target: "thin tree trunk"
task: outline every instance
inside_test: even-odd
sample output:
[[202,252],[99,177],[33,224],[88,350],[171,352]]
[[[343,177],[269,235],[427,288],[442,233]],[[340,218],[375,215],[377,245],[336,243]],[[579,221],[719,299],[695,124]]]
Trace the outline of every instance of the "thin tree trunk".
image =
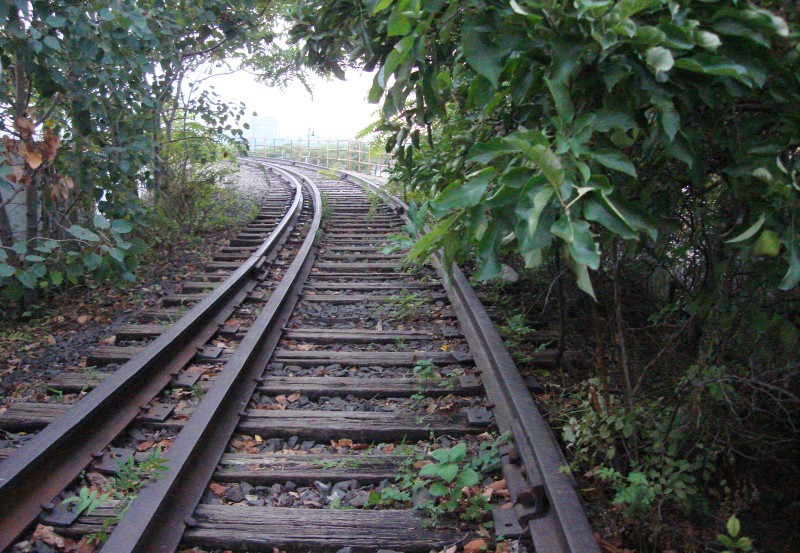
[[10,219],[6,210],[6,206],[0,206],[0,244],[6,247],[12,247],[14,240],[14,234]]
[[556,285],[556,289],[558,301],[558,311],[559,323],[558,344],[556,358],[556,363],[560,366],[563,360],[564,355],[567,329],[566,320],[566,301],[561,272],[562,272],[562,265],[559,251],[555,248],[554,253],[554,258]]
[[625,334],[625,325],[622,310],[622,294],[619,276],[619,271],[624,251],[619,239],[614,239],[613,246],[614,254],[612,275],[614,310],[614,331],[619,353],[620,367],[623,375],[625,398],[625,409],[634,419],[634,427],[630,439],[629,451],[632,458],[638,460],[638,451],[639,443],[637,421],[634,416],[634,394]]
[[[41,173],[35,171],[33,177],[26,187],[26,196],[25,200],[26,208],[26,242],[29,247],[33,246],[35,239],[39,236],[40,224],[40,211],[39,192],[38,187],[41,180]],[[25,287],[24,292],[23,300],[25,307],[34,304],[38,298],[38,289],[32,289]],[[31,263],[23,260],[23,267],[27,268]]]
[[622,313],[621,300],[621,289],[619,279],[619,271],[621,260],[620,245],[615,238],[614,245],[614,262],[612,276],[615,317],[615,337],[619,351],[620,365],[623,375],[625,389],[626,403],[628,410],[632,413],[634,408],[633,399],[633,390],[626,342],[624,330],[624,321]]

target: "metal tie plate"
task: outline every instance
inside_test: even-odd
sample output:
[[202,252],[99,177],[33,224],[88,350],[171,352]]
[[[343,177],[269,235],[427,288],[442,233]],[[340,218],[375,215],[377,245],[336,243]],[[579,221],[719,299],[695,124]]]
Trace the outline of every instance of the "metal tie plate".
[[525,533],[517,518],[517,514],[513,508],[502,508],[496,507],[491,510],[494,524],[494,530],[497,535],[501,535],[505,537],[514,539],[519,538]]
[[193,371],[189,372],[185,371],[179,373],[172,378],[171,384],[178,387],[188,388],[196,384],[202,375],[202,373]]
[[215,360],[222,354],[223,348],[219,346],[206,346],[196,352],[195,359],[198,361],[211,361]]
[[58,527],[67,527],[73,524],[81,514],[76,508],[76,503],[63,504],[59,499],[59,503],[42,506],[43,511],[40,515],[39,520],[42,524]]
[[133,448],[122,448],[112,447],[103,451],[103,455],[93,463],[93,468],[98,471],[104,474],[113,474],[118,472],[120,463],[125,463],[134,455],[135,451]]
[[144,422],[162,422],[168,418],[174,409],[176,405],[159,402],[152,402],[147,410],[137,418]]
[[482,385],[482,382],[479,376],[472,374],[467,375],[462,375],[459,379],[459,385],[463,388],[470,388],[477,387]]
[[453,338],[461,336],[461,332],[457,328],[450,326],[442,326],[441,329],[443,337],[448,338]]
[[240,331],[240,325],[230,325],[226,324],[221,327],[219,331],[219,335],[234,335]]
[[469,424],[476,426],[489,426],[492,422],[492,416],[490,412],[486,409],[482,408],[471,408],[467,410],[467,415]]

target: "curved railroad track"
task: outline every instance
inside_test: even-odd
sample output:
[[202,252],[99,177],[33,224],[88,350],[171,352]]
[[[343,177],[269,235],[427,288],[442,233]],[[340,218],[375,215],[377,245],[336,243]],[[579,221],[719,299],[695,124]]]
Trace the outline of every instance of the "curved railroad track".
[[[55,419],[15,405],[0,418],[0,429],[22,419],[29,429],[53,421],[0,467],[0,548],[13,543],[37,519],[72,539],[108,532],[102,552],[174,551],[179,545],[209,551],[380,551],[438,551],[480,541],[481,510],[491,509],[495,533],[540,553],[599,551],[570,477],[557,469],[564,464],[554,436],[539,413],[501,338],[458,267],[448,282],[437,258],[416,271],[403,266],[403,254],[383,251],[403,226],[405,206],[357,173],[333,173],[306,164],[251,158],[246,163],[261,163],[294,194],[286,215],[263,244],[218,287],[67,412]],[[79,494],[88,477],[75,481],[81,471],[115,471],[107,445],[133,446],[117,455],[140,460],[158,439],[165,449],[163,477],[149,481],[127,507],[114,501],[74,517],[74,503],[62,504],[62,497]],[[204,375],[203,393],[186,409],[176,412],[169,381],[179,373],[178,360]],[[236,341],[223,359],[198,355],[198,347],[223,333]],[[251,303],[214,311],[209,306],[249,296]]]

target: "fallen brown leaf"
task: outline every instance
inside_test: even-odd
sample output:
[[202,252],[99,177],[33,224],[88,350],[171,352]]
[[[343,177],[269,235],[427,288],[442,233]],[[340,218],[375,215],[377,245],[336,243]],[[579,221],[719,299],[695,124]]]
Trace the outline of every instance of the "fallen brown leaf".
[[149,449],[155,445],[155,442],[151,441],[140,442],[136,447],[136,448],[139,452],[143,452]]
[[486,550],[488,546],[486,541],[482,539],[476,539],[469,542],[465,545],[463,549],[464,553],[474,553]]
[[34,532],[30,541],[33,542],[40,540],[46,544],[60,548],[65,547],[65,542],[64,538],[54,532],[54,527],[50,526],[46,526],[39,524],[34,531]]
[[77,543],[76,548],[76,553],[94,553],[97,547],[95,543],[91,541],[86,537],[84,537]]
[[209,484],[209,488],[215,495],[220,496],[224,495],[227,491],[225,487],[217,483],[213,482]]
[[486,487],[489,488],[496,492],[499,491],[508,489],[507,488],[506,479],[502,479],[497,481],[493,482]]

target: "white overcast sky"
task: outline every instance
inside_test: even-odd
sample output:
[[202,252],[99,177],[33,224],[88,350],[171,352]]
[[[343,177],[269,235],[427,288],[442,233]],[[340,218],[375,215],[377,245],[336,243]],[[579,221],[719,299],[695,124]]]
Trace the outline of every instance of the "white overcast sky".
[[374,121],[377,105],[368,103],[366,99],[374,75],[348,70],[346,82],[336,79],[328,81],[318,77],[312,77],[313,98],[298,81],[283,90],[258,83],[252,75],[242,72],[212,78],[204,83],[214,87],[224,100],[246,103],[247,109],[247,121],[254,111],[261,115],[278,117],[281,138],[306,138],[311,130],[318,139],[351,139],[361,130]]

